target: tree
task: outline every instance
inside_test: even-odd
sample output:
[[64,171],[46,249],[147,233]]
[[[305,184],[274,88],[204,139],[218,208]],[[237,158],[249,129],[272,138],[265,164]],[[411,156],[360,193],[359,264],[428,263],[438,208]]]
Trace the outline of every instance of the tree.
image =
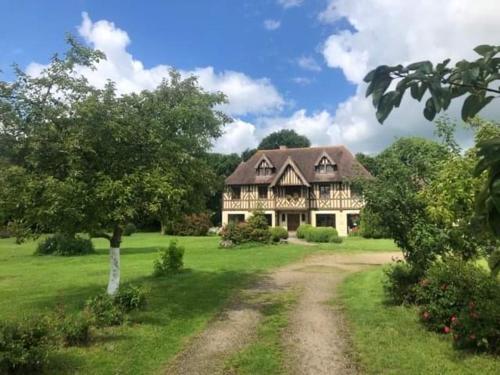
[[[500,46],[480,45],[473,50],[481,57],[473,61],[462,60],[456,63],[454,67],[449,67],[450,58],[434,66],[430,61],[423,61],[410,64],[406,66],[401,65],[391,66],[383,65],[379,66],[367,74],[364,79],[369,84],[365,96],[372,96],[373,104],[377,111],[376,116],[379,122],[383,123],[393,109],[398,107],[408,88],[412,97],[420,102],[427,92],[429,96],[425,103],[423,114],[426,119],[433,120],[437,113],[444,111],[448,108],[452,100],[467,95],[462,106],[461,116],[464,121],[468,121],[500,94],[500,88],[496,86],[500,77]],[[476,168],[476,176],[486,171],[488,177],[479,199],[477,212],[484,222],[488,223],[491,229],[496,236],[500,237],[500,136],[482,142],[477,145],[480,158]],[[398,81],[396,85],[390,85],[394,80]]]
[[[0,142],[3,146],[0,159],[7,161],[1,169],[0,209],[10,221],[20,223],[34,235],[47,232],[62,232],[68,234],[83,232],[108,239],[110,244],[110,276],[107,291],[114,295],[118,289],[120,277],[120,247],[124,225],[142,212],[161,215],[165,212],[172,212],[178,204],[192,205],[205,199],[192,194],[195,185],[204,190],[206,170],[203,161],[212,141],[221,134],[221,128],[230,119],[214,108],[226,100],[223,94],[209,94],[200,89],[195,78],[182,79],[175,71],[154,90],[119,96],[110,81],[102,91],[93,87],[75,71],[78,65],[92,66],[95,62],[104,57],[102,53],[83,47],[70,38],[70,48],[63,59],[56,56],[39,77],[30,77],[17,68],[15,82],[0,82]],[[21,186],[22,194],[16,192]]]
[[275,132],[274,132],[263,138],[258,147],[259,150],[277,149],[281,146],[286,146],[290,148],[301,148],[310,147],[311,144],[308,138],[302,135],[297,134],[294,130],[285,129]]
[[373,180],[366,181],[364,188],[364,195],[366,203],[365,210],[375,217],[378,224],[383,232],[388,232],[402,250],[405,258],[418,272],[422,273],[439,253],[438,243],[429,241],[430,233],[433,229],[428,225],[428,217],[425,203],[418,194],[435,178],[439,169],[439,165],[449,155],[446,147],[430,140],[414,137],[399,139],[376,157],[377,175]]

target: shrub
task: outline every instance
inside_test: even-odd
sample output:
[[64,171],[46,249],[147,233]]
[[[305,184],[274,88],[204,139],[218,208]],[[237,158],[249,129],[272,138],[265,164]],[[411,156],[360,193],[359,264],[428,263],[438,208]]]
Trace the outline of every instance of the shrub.
[[288,232],[285,228],[281,227],[272,227],[274,228],[269,228],[269,229],[271,236],[271,240],[274,242],[278,242],[283,239],[287,239],[288,237]]
[[173,234],[184,236],[206,236],[211,226],[211,222],[210,217],[208,213],[200,213],[196,214],[184,215],[181,220],[173,225]]
[[103,293],[89,299],[86,303],[85,309],[87,313],[91,316],[92,321],[97,327],[112,326],[121,325],[124,321],[124,314],[122,309],[114,302],[113,297]]
[[229,223],[221,230],[220,234],[224,242],[225,241],[230,241],[234,244],[240,244],[252,241],[264,243],[270,242],[271,236],[265,216],[262,212],[256,211],[248,220],[248,222],[238,223],[239,224]]
[[382,220],[379,215],[370,210],[366,209],[361,210],[360,219],[359,234],[365,238],[372,238],[376,239],[381,238],[391,238],[390,232],[385,225],[384,227]]
[[416,287],[421,275],[418,271],[409,264],[399,260],[384,269],[385,277],[383,285],[386,295],[391,302],[397,304],[410,303],[414,303],[416,298]]
[[248,240],[251,241],[263,243],[267,243],[270,242],[271,238],[271,234],[269,230],[268,229],[256,228],[255,229],[249,228],[251,229]]
[[338,233],[334,234],[332,234],[329,238],[329,242],[334,243],[342,243],[343,241],[342,237],[338,236]]
[[114,303],[119,306],[121,310],[125,312],[129,312],[135,310],[139,310],[144,308],[146,304],[146,295],[145,291],[141,288],[137,286],[132,285],[121,286],[118,292],[114,297]]
[[297,229],[296,234],[297,238],[302,239],[306,238],[305,237],[305,233],[311,228],[313,228],[312,225],[308,224],[301,224]]
[[309,227],[304,233],[304,239],[309,242],[317,242],[322,243],[338,241],[338,233],[336,229],[332,227]]
[[457,347],[467,347],[482,350],[497,350],[500,338],[500,283],[497,279],[493,278],[483,269],[475,264],[456,259],[446,259],[431,266],[419,284],[417,291],[417,301],[420,305],[420,316],[423,323],[429,330],[445,333],[453,332]]
[[51,335],[50,326],[45,318],[33,318],[19,322],[0,322],[0,373],[5,374],[22,374],[32,372],[39,372],[48,362],[48,355],[53,342],[54,337]]
[[500,249],[495,249],[488,257],[488,265],[490,269],[492,276],[495,277],[500,273]]
[[252,230],[257,229],[263,229],[267,230],[268,229],[268,225],[267,220],[263,212],[261,211],[254,211],[247,221],[249,226]]
[[35,252],[36,255],[58,255],[65,256],[90,254],[95,252],[95,250],[91,240],[79,237],[79,236],[74,237],[62,234],[56,234],[48,237],[39,243]]
[[59,324],[58,329],[60,337],[62,341],[65,346],[77,346],[86,345],[90,342],[91,338],[91,332],[92,320],[88,313],[81,313],[80,315],[63,317]]
[[159,250],[159,258],[154,261],[154,269],[153,276],[162,276],[179,272],[183,266],[183,262],[184,248],[178,245],[176,241],[172,240],[167,248],[163,248]]
[[3,239],[12,237],[12,233],[9,230],[7,226],[1,226],[0,224],[0,239]]
[[125,236],[130,236],[135,233],[137,232],[137,228],[136,228],[135,224],[131,223],[129,223],[124,227],[123,234]]
[[223,241],[230,241],[235,244],[239,244],[245,241],[247,237],[244,233],[248,231],[247,229],[248,225],[245,223],[238,223],[238,224],[231,222],[222,228],[220,232],[220,236],[222,237]]

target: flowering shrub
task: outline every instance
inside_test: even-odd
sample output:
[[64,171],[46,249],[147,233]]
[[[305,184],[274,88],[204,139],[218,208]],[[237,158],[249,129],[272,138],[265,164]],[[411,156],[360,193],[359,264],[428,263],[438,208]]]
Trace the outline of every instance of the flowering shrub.
[[428,329],[443,333],[452,333],[457,347],[464,347],[490,351],[497,350],[500,337],[500,283],[497,279],[493,278],[484,270],[475,264],[456,259],[447,259],[431,266],[417,287],[417,302],[420,306],[420,312],[421,320]]
[[173,234],[177,235],[186,236],[206,236],[211,226],[211,222],[210,217],[207,213],[201,213],[197,214],[184,215],[181,220],[173,225]]
[[239,244],[252,241],[256,242],[267,243],[271,241],[271,233],[268,227],[267,220],[262,212],[256,211],[248,220],[248,222],[238,223],[239,224],[231,223],[228,224],[221,230],[220,235],[224,241],[230,241],[234,244]]

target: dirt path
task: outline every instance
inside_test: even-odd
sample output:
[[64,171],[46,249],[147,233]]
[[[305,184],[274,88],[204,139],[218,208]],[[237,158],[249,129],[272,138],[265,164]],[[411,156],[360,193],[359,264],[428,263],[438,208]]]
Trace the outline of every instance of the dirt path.
[[250,289],[243,291],[238,298],[211,323],[206,330],[196,337],[186,349],[178,355],[167,369],[165,374],[180,375],[223,374],[225,360],[251,342],[261,317],[258,304],[253,296],[260,293],[276,293],[293,289],[299,291],[298,300],[290,316],[290,323],[284,334],[283,343],[290,364],[288,370],[289,374],[314,375],[330,374],[357,374],[357,368],[350,358],[349,347],[349,338],[345,329],[344,319],[342,310],[330,302],[335,298],[338,285],[348,274],[375,265],[379,265],[389,262],[400,253],[381,253],[338,254],[314,255],[306,258],[302,261],[276,270]]

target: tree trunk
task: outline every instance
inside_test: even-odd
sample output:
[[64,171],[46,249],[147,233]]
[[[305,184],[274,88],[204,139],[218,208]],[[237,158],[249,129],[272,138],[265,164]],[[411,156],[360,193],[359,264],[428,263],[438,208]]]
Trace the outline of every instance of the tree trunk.
[[162,218],[160,221],[161,229],[160,233],[161,235],[165,235],[166,233],[166,224],[164,220]]
[[110,269],[108,285],[107,289],[107,293],[112,296],[116,294],[119,288],[120,280],[120,246],[122,234],[122,228],[118,225],[113,229],[113,234],[110,240]]

